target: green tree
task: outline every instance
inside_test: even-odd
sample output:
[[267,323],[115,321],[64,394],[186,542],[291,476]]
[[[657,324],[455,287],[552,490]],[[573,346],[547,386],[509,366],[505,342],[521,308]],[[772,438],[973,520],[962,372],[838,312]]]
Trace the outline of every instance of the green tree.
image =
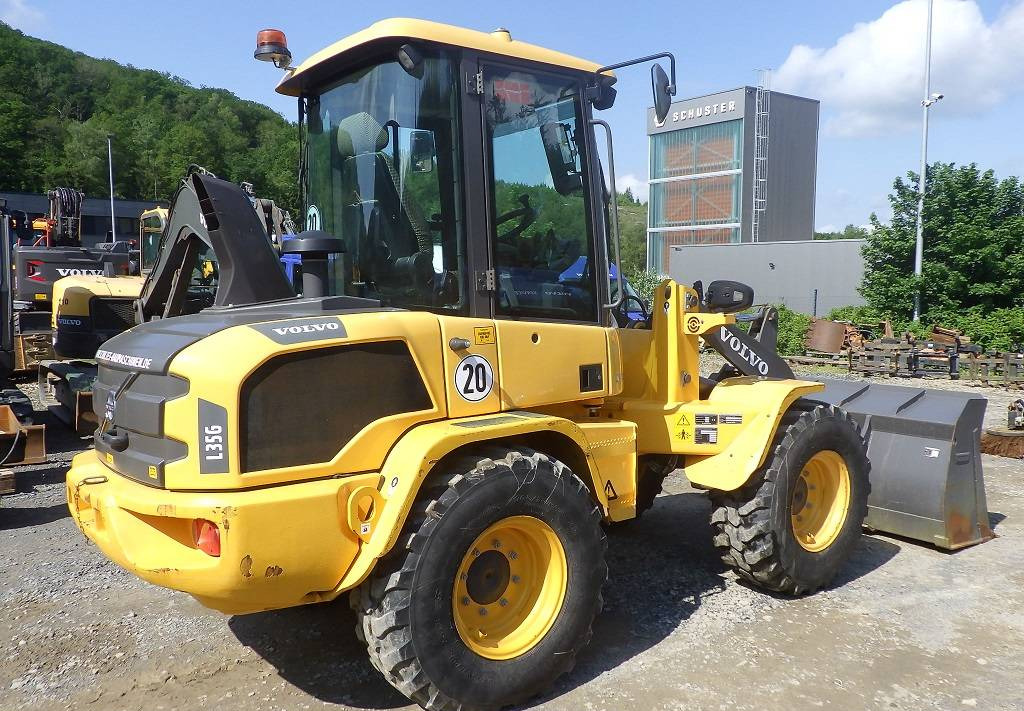
[[869,230],[864,227],[858,226],[849,223],[842,231],[824,232],[814,232],[814,240],[860,239],[865,239],[869,234]]
[[297,134],[295,125],[267,107],[238,98],[224,90],[193,87],[179,77],[96,59],[25,35],[0,22],[0,86],[5,87],[0,102],[0,189],[41,193],[60,184],[78,188],[90,195],[107,194],[107,133],[114,133],[114,193],[120,197],[142,199],[170,199],[190,163],[199,163],[226,180],[252,182],[259,195],[273,199],[294,214],[298,207],[296,178]]
[[1024,306],[1024,187],[1016,176],[999,181],[991,170],[982,172],[975,164],[958,167],[951,163],[933,163],[927,170],[925,211],[923,216],[924,254],[922,279],[913,275],[918,175],[908,172],[906,180],[897,177],[889,198],[892,209],[892,221],[885,225],[872,213],[872,228],[864,248],[865,274],[861,292],[871,307],[899,322],[911,318],[915,289],[921,288],[923,320],[949,323],[967,309],[987,310]]

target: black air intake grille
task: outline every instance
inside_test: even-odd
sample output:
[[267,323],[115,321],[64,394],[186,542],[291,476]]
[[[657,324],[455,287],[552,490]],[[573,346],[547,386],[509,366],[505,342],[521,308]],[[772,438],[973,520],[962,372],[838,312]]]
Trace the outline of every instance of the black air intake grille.
[[94,329],[99,330],[106,330],[120,332],[127,330],[135,325],[135,312],[133,300],[119,299],[93,298],[90,302],[90,308]]
[[398,340],[319,349],[284,355],[270,360],[254,372],[243,385],[240,397],[240,440],[241,470],[246,473],[329,461],[364,427],[382,417],[432,408],[432,402],[406,344]]

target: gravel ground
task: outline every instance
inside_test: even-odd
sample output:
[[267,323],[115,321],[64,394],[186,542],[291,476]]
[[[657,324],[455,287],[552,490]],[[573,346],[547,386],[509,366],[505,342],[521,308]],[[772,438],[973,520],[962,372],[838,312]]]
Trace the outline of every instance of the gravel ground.
[[[531,707],[551,711],[646,709],[788,710],[818,707],[840,709],[1024,709],[1024,461],[984,457],[989,504],[998,539],[952,554],[881,535],[866,536],[832,588],[795,601],[760,593],[738,582],[717,560],[710,543],[708,500],[672,474],[652,511],[640,521],[616,529],[609,541],[610,579],[593,640],[574,671]],[[65,509],[62,477],[70,458],[85,443],[49,422],[50,462],[26,469],[21,492],[3,499],[0,526],[0,709],[380,709],[411,708],[371,667],[353,633],[354,617],[344,602],[232,618],[206,610],[188,596],[148,585],[107,561],[76,529]],[[978,388],[999,415],[1016,393]],[[971,389],[970,384],[928,381],[924,385]]]

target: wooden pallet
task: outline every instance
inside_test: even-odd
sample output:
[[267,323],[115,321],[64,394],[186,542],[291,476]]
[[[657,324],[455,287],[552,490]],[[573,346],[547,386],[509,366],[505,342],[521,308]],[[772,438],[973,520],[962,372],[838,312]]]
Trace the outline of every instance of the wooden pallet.
[[1024,388],[1024,354],[1016,353],[1007,353],[1003,354],[985,354],[973,355],[966,359],[966,374],[968,379],[979,381],[984,385],[995,387]]
[[10,469],[0,469],[0,495],[12,494],[16,492],[16,478],[14,470]]

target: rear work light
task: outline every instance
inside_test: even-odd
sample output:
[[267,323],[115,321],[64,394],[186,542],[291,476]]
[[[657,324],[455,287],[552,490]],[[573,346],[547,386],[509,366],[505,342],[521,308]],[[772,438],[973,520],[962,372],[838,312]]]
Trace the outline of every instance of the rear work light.
[[197,519],[193,521],[193,537],[196,547],[208,555],[215,557],[220,557],[220,533],[218,527],[212,521],[201,519]]

